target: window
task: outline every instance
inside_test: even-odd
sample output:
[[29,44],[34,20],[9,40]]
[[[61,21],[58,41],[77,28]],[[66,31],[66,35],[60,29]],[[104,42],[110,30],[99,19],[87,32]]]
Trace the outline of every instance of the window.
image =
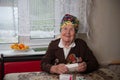
[[50,38],[54,38],[55,34],[54,33],[55,24],[54,26],[55,22],[54,9],[54,0],[47,0],[47,3],[46,0],[29,0],[29,14],[30,26],[31,30],[30,28],[30,34],[31,38],[44,38],[42,39]]
[[17,1],[11,0],[0,0],[0,12],[1,10],[0,15],[0,43],[15,43],[13,42],[17,43],[18,41],[18,14]]
[[[1,47],[2,44],[1,43],[14,43],[18,42],[27,44],[28,45],[33,47],[36,46],[48,46],[49,42],[54,39],[56,35],[59,35],[60,31],[59,33],[60,24],[62,17],[67,13],[74,15],[80,20],[80,28],[79,32],[86,33],[87,33],[89,29],[88,26],[89,26],[87,20],[89,16],[90,10],[91,0],[0,0],[0,10],[2,10],[0,13],[0,31],[1,29],[0,34],[0,47],[3,48],[5,47]],[[4,13],[4,18],[3,16]],[[7,44],[6,45],[9,47]]]

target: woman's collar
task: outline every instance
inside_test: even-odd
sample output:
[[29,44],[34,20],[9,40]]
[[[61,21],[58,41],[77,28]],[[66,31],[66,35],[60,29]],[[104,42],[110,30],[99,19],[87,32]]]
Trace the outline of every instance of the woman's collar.
[[[61,38],[60,41],[58,45],[58,47],[63,48],[65,48],[65,45],[64,47],[63,42]],[[76,46],[75,42],[72,42],[69,46],[68,48],[75,47]]]

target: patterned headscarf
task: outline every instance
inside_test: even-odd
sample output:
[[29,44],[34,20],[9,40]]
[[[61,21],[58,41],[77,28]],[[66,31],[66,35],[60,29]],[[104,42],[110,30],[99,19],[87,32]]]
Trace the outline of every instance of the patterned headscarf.
[[79,24],[79,20],[74,16],[69,14],[65,14],[65,15],[62,20],[61,23],[60,31],[64,26],[69,25],[73,25],[73,28],[74,26],[76,33],[78,30]]

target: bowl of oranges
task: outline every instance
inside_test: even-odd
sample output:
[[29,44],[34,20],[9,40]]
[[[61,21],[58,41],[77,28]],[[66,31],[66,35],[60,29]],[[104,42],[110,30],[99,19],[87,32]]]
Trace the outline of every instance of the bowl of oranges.
[[29,46],[26,45],[22,43],[15,43],[13,44],[9,47],[12,47],[10,48],[16,51],[28,51],[29,50]]

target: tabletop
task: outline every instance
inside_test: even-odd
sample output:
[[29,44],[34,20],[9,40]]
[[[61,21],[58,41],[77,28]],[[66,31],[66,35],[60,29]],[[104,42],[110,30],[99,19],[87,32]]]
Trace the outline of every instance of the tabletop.
[[[100,68],[100,69],[91,73],[85,74],[76,73],[62,74],[62,76],[64,77],[60,78],[61,75],[56,74],[52,74],[44,72],[31,72],[17,73],[13,73],[5,75],[4,80],[120,80],[120,79],[117,74],[106,68]],[[68,76],[72,76],[72,79],[68,78]],[[64,76],[68,75],[67,76],[67,77]]]

